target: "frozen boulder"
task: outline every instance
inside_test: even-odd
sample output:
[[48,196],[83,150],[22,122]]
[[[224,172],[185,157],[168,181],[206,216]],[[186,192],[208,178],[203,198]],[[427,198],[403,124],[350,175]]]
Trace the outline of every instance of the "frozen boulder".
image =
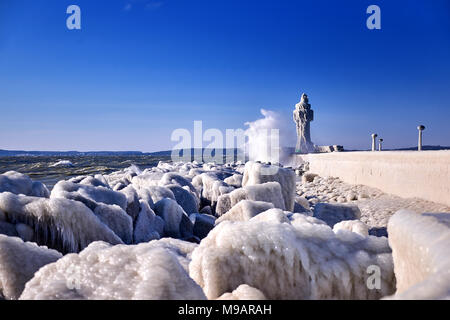
[[38,181],[35,181],[32,183],[31,194],[29,194],[29,195],[37,197],[42,197],[49,198],[50,194],[50,192],[46,186],[42,183]]
[[353,232],[354,232],[363,236],[368,236],[369,234],[369,229],[367,225],[363,222],[359,220],[346,220],[335,224],[333,227],[333,231],[336,233],[340,230],[347,230]]
[[163,173],[149,172],[145,172],[132,178],[131,182],[136,189],[152,187],[153,186],[158,186],[159,182],[162,177]]
[[281,187],[281,190],[284,201],[285,210],[293,212],[294,208],[294,203],[296,187],[295,180],[295,172],[291,169],[284,168],[277,166],[269,165],[251,161],[250,161],[245,164],[245,169],[242,184],[243,187],[253,185],[261,184],[274,181],[279,183]]
[[267,183],[255,185],[249,185],[242,188],[237,189],[229,193],[219,196],[216,209],[216,213],[219,217],[227,212],[241,200],[246,200],[263,201],[272,203],[275,208],[279,208],[285,211],[285,205],[281,190],[280,184],[277,182],[267,182]]
[[205,238],[210,231],[214,228],[216,218],[213,216],[206,214],[196,213],[194,213],[188,216],[193,224],[193,234],[199,238],[200,239],[201,239]]
[[93,211],[99,203],[110,205],[117,205],[126,211],[128,205],[127,198],[124,194],[101,186],[97,187],[66,181],[59,181],[52,190],[50,198],[63,198],[82,202]]
[[34,230],[29,226],[25,224],[21,223],[17,223],[15,226],[15,228],[19,237],[24,241],[27,242],[27,241],[31,242],[35,242],[35,237]]
[[128,215],[132,218],[133,222],[135,221],[140,211],[140,206],[138,194],[132,185],[128,185],[128,186],[120,190],[119,192],[125,195],[127,200],[127,204],[126,211]]
[[61,253],[44,247],[38,247],[35,243],[25,242],[16,237],[9,237],[4,235],[0,235],[0,299],[2,298],[10,300],[19,298],[27,282],[34,276],[35,272],[45,265],[54,262],[62,257]]
[[33,299],[37,300],[74,299],[105,300],[177,300],[206,299],[202,289],[191,279],[179,261],[177,247],[169,248],[168,243],[160,240],[136,245],[122,245],[112,246],[103,242],[95,242],[78,254],[66,255],[55,263],[50,264],[39,270],[27,284],[20,298],[22,300]]
[[224,179],[224,182],[227,184],[236,188],[238,188],[242,187],[243,175],[241,174],[233,174],[233,175]]
[[249,286],[245,284],[241,284],[237,289],[230,293],[225,293],[218,298],[217,300],[266,300],[266,299],[263,293],[257,289]]
[[100,203],[95,208],[93,212],[101,222],[111,229],[125,244],[131,244],[133,239],[132,237],[133,231],[133,222],[131,217],[120,207],[116,205],[107,205]]
[[397,292],[390,298],[397,299],[450,299],[450,258],[449,254],[450,240],[450,213],[419,214],[406,210],[399,210],[390,219],[388,225],[389,243],[393,252],[394,268],[397,281]]
[[5,221],[0,221],[0,234],[6,235],[8,236],[15,237],[19,236],[16,229],[14,224],[9,223]]
[[155,204],[159,201],[165,198],[169,198],[175,200],[175,197],[172,191],[166,187],[160,186],[150,186],[146,188],[145,188],[150,194],[152,200]]
[[[91,186],[96,187],[102,186],[101,187],[109,188],[109,186],[105,179],[100,175],[101,176],[96,175],[99,177],[97,178],[90,176],[87,177],[78,182],[81,184],[87,185]],[[76,181],[71,181],[74,182]],[[101,179],[102,178],[104,179]]]
[[246,221],[250,219],[260,213],[275,207],[272,203],[262,201],[242,200],[232,207],[229,211],[222,215],[216,220],[216,224],[217,224],[223,221]]
[[164,198],[155,204],[155,213],[159,216],[164,220],[164,236],[168,237],[179,238],[183,238],[192,236],[193,232],[193,227],[192,223],[189,218],[180,205],[178,205],[176,201],[168,198]]
[[192,183],[196,188],[197,190],[201,190],[201,199],[209,201],[208,205],[215,206],[218,200],[219,196],[226,194],[234,190],[234,187],[230,186],[220,179],[217,173],[211,172],[207,172],[193,178]]
[[118,244],[123,243],[119,237],[109,228],[98,219],[94,213],[83,204],[79,202],[60,198],[53,199],[23,196],[5,192],[0,194],[0,210],[6,213],[9,222],[14,224],[21,223],[28,225],[34,230],[37,243],[57,250],[64,253],[69,252],[77,252],[85,248],[90,243],[94,241],[101,240],[114,244]]
[[185,212],[189,215],[189,214],[198,212],[199,206],[199,200],[196,196],[195,193],[193,193],[178,185],[166,185],[166,187],[172,191],[175,197],[176,202],[182,207]]
[[0,192],[10,192],[16,194],[20,194],[29,196],[44,197],[49,197],[49,192],[46,186],[40,182],[34,182],[27,176],[18,172],[13,171],[9,171],[3,174],[0,174]]
[[164,174],[159,182],[159,185],[164,186],[173,185],[173,184],[177,185],[181,187],[187,187],[192,193],[197,194],[197,190],[196,189],[189,180],[179,174],[173,172],[169,172]]
[[315,217],[326,222],[329,226],[333,228],[336,223],[346,220],[353,220],[360,219],[361,213],[357,205],[336,204],[326,203],[317,203],[314,208],[314,217]]
[[164,220],[155,214],[146,201],[141,200],[140,205],[140,211],[135,225],[134,234],[133,238],[135,243],[147,242],[151,240],[158,240],[163,235],[164,225]]
[[[289,222],[267,221],[258,221],[263,213],[243,223],[226,221],[216,226],[192,253],[192,260],[189,266],[189,275],[202,287],[208,299],[215,299],[227,292],[231,292],[241,285],[246,284],[261,291],[267,299],[378,299],[394,292],[395,284],[391,251],[386,238],[366,237],[344,230],[336,235],[328,225],[304,222],[293,227]],[[370,275],[371,266],[380,267],[380,289],[375,290],[367,285]]]

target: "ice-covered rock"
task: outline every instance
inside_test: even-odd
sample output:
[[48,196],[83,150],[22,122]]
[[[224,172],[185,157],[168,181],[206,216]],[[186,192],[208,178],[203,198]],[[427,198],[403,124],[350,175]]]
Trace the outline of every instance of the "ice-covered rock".
[[152,186],[156,186],[160,183],[159,182],[163,175],[162,173],[148,172],[144,172],[141,174],[133,177],[131,181],[131,182],[136,189],[145,188],[147,188]]
[[93,211],[99,203],[110,205],[117,205],[126,211],[128,205],[127,198],[124,194],[101,186],[97,187],[66,181],[59,181],[52,190],[50,198],[63,198],[82,202]]
[[243,175],[241,174],[233,174],[233,175],[224,179],[224,182],[227,184],[236,188],[238,188],[242,187]]
[[128,215],[132,218],[132,219],[134,223],[140,211],[140,206],[138,194],[132,185],[128,185],[128,186],[120,190],[119,192],[125,195],[127,200],[127,204],[126,211]]
[[15,228],[19,237],[24,241],[27,242],[27,241],[34,242],[35,238],[34,230],[29,226],[25,224],[21,223],[17,223],[15,226]]
[[164,226],[164,220],[155,214],[146,201],[141,200],[140,205],[140,211],[138,217],[136,221],[134,232],[134,243],[149,242],[147,241],[160,239],[163,234]]
[[216,221],[216,225],[217,224],[223,221],[246,221],[250,219],[260,213],[275,207],[272,203],[261,201],[245,200],[241,200],[235,205],[227,212],[219,217]]
[[201,239],[205,238],[210,231],[214,228],[216,219],[214,216],[206,214],[197,213],[193,213],[188,216],[193,224],[193,231],[194,235]]
[[249,286],[245,284],[241,284],[237,289],[230,293],[225,293],[218,298],[217,300],[266,300],[266,299],[263,293],[257,289]]
[[333,227],[333,231],[336,233],[340,230],[346,230],[357,233],[363,236],[368,236],[369,234],[369,229],[367,225],[363,222],[359,220],[346,220],[335,224]]
[[193,235],[193,226],[191,221],[180,205],[178,205],[176,201],[168,198],[164,198],[155,204],[155,213],[159,216],[164,220],[164,236],[176,238],[184,238],[189,237]]
[[120,207],[116,205],[107,205],[100,203],[95,207],[93,212],[101,222],[111,229],[125,244],[131,244],[133,239],[133,222],[131,217]]
[[85,248],[90,243],[94,241],[101,240],[114,244],[118,244],[122,243],[121,239],[109,228],[98,219],[93,212],[80,202],[61,198],[42,198],[17,195],[8,192],[4,192],[0,194],[0,210],[6,213],[9,222],[14,224],[21,223],[28,225],[34,230],[37,244],[44,245],[56,249],[61,252],[77,252]]
[[174,185],[166,185],[166,187],[172,191],[175,197],[176,202],[180,205],[187,214],[195,213],[199,211],[199,200],[196,195],[196,194],[188,190],[190,189],[186,187],[186,189],[178,185],[172,184]]
[[3,174],[0,174],[0,192],[10,192],[16,194],[21,194],[29,196],[44,197],[48,198],[50,193],[46,186],[40,182],[36,181],[34,182],[27,176],[18,172],[13,171],[9,171]]
[[159,182],[159,185],[164,186],[172,185],[175,184],[181,187],[188,187],[188,188],[192,193],[196,194],[197,192],[196,188],[195,188],[189,180],[179,174],[173,172],[169,172],[169,173],[164,174]]
[[275,208],[279,208],[285,211],[285,205],[281,190],[281,185],[277,182],[269,182],[261,184],[253,185],[249,185],[242,188],[236,189],[229,193],[219,196],[216,209],[216,213],[219,217],[229,211],[232,207],[242,200],[246,200],[263,201],[272,203]]
[[35,243],[25,242],[16,237],[9,237],[4,235],[0,235],[0,299],[18,299],[24,289],[25,285],[42,266],[54,262],[62,257],[61,253],[44,247],[38,247]]
[[360,219],[361,213],[357,205],[338,204],[324,203],[317,203],[314,208],[314,217],[315,217],[326,222],[329,226],[333,228],[336,223],[346,220],[353,220]]
[[245,165],[245,169],[242,184],[243,187],[247,186],[260,184],[274,181],[280,184],[286,210],[290,211],[294,211],[294,202],[296,186],[295,181],[295,173],[292,169],[288,169],[276,166],[264,164],[258,162],[248,161]]
[[207,172],[193,178],[192,183],[197,190],[201,190],[201,199],[209,201],[208,205],[215,206],[218,200],[219,196],[226,194],[234,190],[234,187],[230,186],[220,179],[217,173],[211,172]]
[[38,197],[42,197],[49,198],[50,194],[50,192],[46,186],[42,183],[38,181],[34,181],[32,184],[31,192],[29,195]]
[[[99,178],[97,178],[90,176],[87,177],[78,182],[78,183],[95,187],[99,187],[99,186],[107,188],[111,188],[110,187],[104,178],[100,175],[95,175]],[[76,181],[71,181],[74,182]]]
[[9,223],[5,221],[0,221],[0,234],[15,237],[19,236],[16,229],[14,224]]
[[397,299],[450,299],[450,258],[449,254],[450,240],[450,213],[419,214],[406,210],[400,210],[391,217],[388,224],[389,243],[393,252],[394,268],[397,281],[397,292],[392,298]]
[[[182,253],[179,248],[161,240],[129,246],[125,245],[112,246],[103,242],[95,242],[78,254],[66,255],[55,263],[50,264],[39,270],[27,284],[20,298],[21,300],[34,299],[40,300],[45,299],[102,299],[174,300],[206,299],[202,289],[191,279],[179,260]],[[185,255],[180,259],[186,259]]]
[[159,201],[165,198],[169,198],[175,201],[175,197],[173,193],[169,188],[162,186],[149,186],[145,188],[150,194],[152,200],[155,204]]
[[[395,284],[391,251],[386,238],[365,237],[343,230],[336,235],[328,225],[303,222],[294,226],[287,222],[269,221],[259,221],[263,213],[243,223],[226,221],[215,227],[193,252],[189,270],[190,276],[202,287],[208,299],[215,299],[227,292],[231,292],[242,284],[246,284],[259,290],[269,299],[378,299],[393,292]],[[370,275],[368,268],[373,265],[380,267],[380,290],[369,289],[367,282]]]

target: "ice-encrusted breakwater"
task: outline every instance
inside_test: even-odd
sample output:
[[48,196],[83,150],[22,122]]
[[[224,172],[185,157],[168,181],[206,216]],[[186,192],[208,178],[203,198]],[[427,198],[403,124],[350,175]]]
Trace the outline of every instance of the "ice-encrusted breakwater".
[[[377,201],[383,193],[368,192],[364,187],[347,187],[336,179],[305,174],[301,180],[291,169],[254,162],[225,164],[160,162],[157,166],[143,170],[133,167],[106,174],[83,175],[58,182],[50,192],[44,185],[14,171],[0,175],[0,290],[0,297],[7,299],[285,299],[372,299],[405,297],[422,298],[444,298],[449,296],[450,281],[437,282],[436,278],[444,276],[449,259],[443,253],[450,240],[448,214],[422,215],[409,211],[400,211],[391,217],[388,224],[389,239],[373,231],[372,220],[364,219],[366,212],[359,207],[366,201]],[[371,270],[379,270],[379,277],[373,281]]]

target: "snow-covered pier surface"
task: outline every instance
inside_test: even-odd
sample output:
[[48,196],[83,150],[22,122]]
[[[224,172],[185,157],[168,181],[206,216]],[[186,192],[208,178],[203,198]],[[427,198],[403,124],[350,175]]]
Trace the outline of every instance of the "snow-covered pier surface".
[[[16,172],[8,172],[0,176],[0,298],[7,299],[370,299],[407,297],[446,298],[450,287],[448,259],[442,258],[449,245],[448,214],[419,214],[423,212],[450,212],[450,208],[424,200],[400,198],[363,185],[350,185],[335,177],[321,177],[309,172],[299,178],[292,169],[256,162],[224,164],[159,162],[158,166],[141,171],[135,166],[105,175],[81,176],[58,182],[50,192],[44,185]],[[404,208],[418,212],[399,211]],[[436,284],[437,278],[445,280]]]
[[331,176],[338,177],[349,184],[360,184],[378,188],[387,193],[403,197],[416,197],[450,206],[450,150],[441,150],[439,151],[401,151],[363,152],[338,152],[319,154],[296,155],[291,159],[294,163],[309,162],[309,170],[321,176]]

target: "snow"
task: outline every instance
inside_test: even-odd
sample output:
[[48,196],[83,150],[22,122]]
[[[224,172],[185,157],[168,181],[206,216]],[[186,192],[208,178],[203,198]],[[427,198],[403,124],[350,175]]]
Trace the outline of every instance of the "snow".
[[52,167],[74,167],[73,163],[71,161],[67,160],[61,160],[49,166]]

